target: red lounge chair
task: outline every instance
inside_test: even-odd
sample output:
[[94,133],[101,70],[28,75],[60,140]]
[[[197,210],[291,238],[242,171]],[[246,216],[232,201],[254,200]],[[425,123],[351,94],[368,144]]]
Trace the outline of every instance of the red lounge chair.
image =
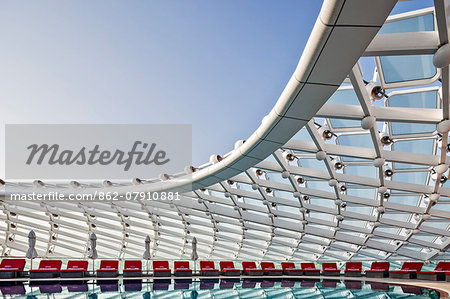
[[0,264],[0,279],[15,278],[18,276],[19,272],[22,272],[24,268],[26,260],[24,259],[3,259],[1,263]]
[[347,262],[344,274],[345,277],[360,277],[361,275],[362,267],[362,263],[360,262]]
[[118,261],[112,260],[102,260],[100,264],[100,268],[98,269],[97,270],[97,277],[100,278],[106,278],[117,277],[118,275]]
[[29,271],[29,277],[32,278],[52,278],[57,277],[60,275],[60,271],[62,263],[62,261],[60,260],[41,260],[38,269],[33,269]]
[[401,270],[399,270],[389,271],[389,276],[392,278],[409,279],[413,279],[417,277],[417,272],[421,270],[423,263],[421,262],[405,262],[402,266]]
[[200,261],[200,265],[201,275],[204,276],[219,276],[219,270],[214,268],[216,267],[215,266],[213,261]]
[[82,278],[84,277],[87,270],[88,265],[88,261],[69,261],[66,269],[61,269],[60,274],[61,278]]
[[446,281],[449,282],[450,282],[450,272],[446,272],[445,275],[446,273]]
[[287,275],[303,275],[303,271],[301,269],[297,269],[294,262],[282,262],[281,264],[283,271],[284,274]]
[[283,274],[283,271],[284,270],[275,268],[274,263],[270,262],[261,262],[261,267],[264,272],[264,274],[272,276],[279,276]]
[[374,262],[371,264],[371,268],[370,270],[366,270],[365,273],[367,278],[381,278],[388,277],[389,275],[389,269],[390,265],[389,262]]
[[142,264],[140,260],[127,260],[124,262],[123,277],[141,277],[142,275]]
[[335,263],[322,263],[322,271],[323,275],[328,276],[338,276],[340,275],[340,271],[337,267],[337,264]]
[[311,276],[320,276],[320,270],[315,268],[315,264],[313,263],[301,263],[301,270],[303,271],[304,275]]
[[189,261],[175,261],[174,264],[174,275],[178,277],[191,277],[192,275],[192,270],[191,270],[189,265]]
[[170,277],[171,275],[171,270],[170,270],[168,261],[153,261],[153,272],[155,277]]
[[234,265],[234,263],[230,261],[221,261],[220,264],[221,274],[227,276],[239,276],[241,272],[240,270],[235,268]]
[[262,269],[257,269],[256,264],[255,262],[242,262],[243,270],[243,271],[245,275],[254,276],[262,276],[264,272],[263,271]]
[[450,271],[450,262],[439,262],[435,268],[434,271],[421,271],[417,272],[417,279],[431,280],[438,281],[436,280],[444,281],[445,279],[445,273],[449,271]]

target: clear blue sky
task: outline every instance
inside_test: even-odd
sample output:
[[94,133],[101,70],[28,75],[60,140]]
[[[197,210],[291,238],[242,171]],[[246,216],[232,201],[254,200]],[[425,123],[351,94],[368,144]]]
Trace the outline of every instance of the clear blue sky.
[[[315,0],[253,1],[232,0],[222,1],[191,0],[123,1],[18,1],[9,0],[0,2],[0,121],[1,139],[4,140],[3,128],[5,123],[184,123],[193,125],[193,165],[203,164],[214,153],[222,154],[232,150],[235,140],[247,138],[259,125],[261,120],[271,109],[295,68],[319,12],[322,1]],[[400,2],[395,12],[431,6],[432,0]],[[2,148],[0,154],[2,169],[4,152]]]

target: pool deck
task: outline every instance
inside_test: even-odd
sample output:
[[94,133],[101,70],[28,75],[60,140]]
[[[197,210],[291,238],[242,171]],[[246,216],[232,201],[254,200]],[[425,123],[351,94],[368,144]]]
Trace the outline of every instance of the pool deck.
[[97,280],[106,281],[110,280],[114,281],[121,280],[144,280],[191,279],[262,279],[283,279],[308,280],[306,279],[315,280],[330,280],[351,281],[372,282],[393,284],[406,285],[432,289],[439,291],[441,298],[450,298],[450,282],[442,281],[433,281],[413,279],[372,278],[360,277],[329,276],[293,276],[289,275],[275,276],[249,276],[245,275],[235,276],[204,276],[194,275],[191,277],[176,277],[172,275],[171,277],[156,277],[143,275],[142,277],[127,277],[125,278],[121,276],[110,278],[104,278],[98,279],[94,276],[90,276],[82,278],[59,278],[36,279],[31,279],[27,277],[11,279],[0,279],[0,282],[49,282],[53,281],[57,282],[72,281],[86,281]]

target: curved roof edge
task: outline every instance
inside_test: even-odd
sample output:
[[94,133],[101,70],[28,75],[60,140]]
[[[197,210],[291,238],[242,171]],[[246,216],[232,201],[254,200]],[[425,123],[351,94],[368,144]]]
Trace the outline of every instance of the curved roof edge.
[[[132,190],[150,192],[168,190],[190,191],[200,188],[209,186],[230,178],[254,166],[283,145],[314,116],[341,84],[377,33],[385,21],[397,1],[393,0],[325,0],[307,43],[294,73],[269,114],[263,118],[261,125],[245,142],[236,143],[239,145],[221,161],[210,165],[193,173],[174,178],[170,180],[144,184],[125,186],[110,186],[107,190],[122,193]],[[75,193],[79,192],[88,193],[93,189],[92,193],[100,188],[80,188],[70,190],[63,188],[60,193]],[[40,192],[33,188],[26,188],[28,192]]]

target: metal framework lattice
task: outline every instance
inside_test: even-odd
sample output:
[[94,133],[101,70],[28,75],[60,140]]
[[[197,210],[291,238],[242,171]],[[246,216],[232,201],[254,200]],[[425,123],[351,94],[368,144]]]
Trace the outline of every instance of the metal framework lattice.
[[433,65],[433,54],[448,42],[447,0],[435,0],[435,7],[387,17],[397,1],[337,0],[325,1],[315,26],[295,72],[272,110],[252,136],[245,141],[237,141],[234,150],[222,157],[214,154],[205,165],[159,180],[135,180],[131,183],[115,182],[94,183],[8,182],[0,188],[3,198],[10,191],[33,192],[59,190],[66,192],[92,192],[96,190],[137,191],[161,191],[174,187],[193,186],[176,201],[126,201],[58,202],[2,201],[1,229],[2,255],[19,256],[26,252],[28,230],[34,229],[37,236],[37,249],[41,257],[63,256],[86,257],[89,233],[96,232],[99,257],[141,258],[143,250],[143,241],[148,233],[152,239],[152,251],[155,258],[182,259],[189,258],[191,237],[197,237],[199,259],[304,260],[318,260],[449,259],[450,235],[450,189],[446,187],[449,159],[449,67],[437,68]]

